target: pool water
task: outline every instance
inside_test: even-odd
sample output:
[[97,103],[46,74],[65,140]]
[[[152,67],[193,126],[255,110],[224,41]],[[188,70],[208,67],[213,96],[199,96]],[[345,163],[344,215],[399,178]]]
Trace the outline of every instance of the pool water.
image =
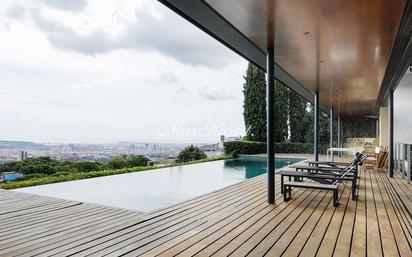
[[[207,193],[262,174],[266,173],[266,159],[262,158],[239,158],[237,159],[223,160],[183,166],[109,176],[74,181],[16,189],[16,191],[31,193],[35,194],[72,200],[100,204],[108,206],[124,208],[145,212],[169,206],[194,197]],[[279,168],[303,160],[301,159],[291,159],[277,158],[275,167]]]
[[1,173],[0,176],[2,176],[3,180],[6,181],[10,181],[24,176],[23,175],[22,173],[5,173],[1,175]]

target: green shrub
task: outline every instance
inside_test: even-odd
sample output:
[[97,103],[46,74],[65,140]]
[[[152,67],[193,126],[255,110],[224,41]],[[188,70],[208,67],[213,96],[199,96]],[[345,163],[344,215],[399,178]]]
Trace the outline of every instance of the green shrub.
[[146,157],[142,155],[130,155],[127,161],[128,165],[128,167],[146,166],[148,165],[148,163],[150,160]]
[[146,157],[141,155],[133,155],[121,154],[111,159],[106,165],[108,169],[119,169],[129,167],[147,166],[148,161],[150,160]]
[[204,152],[204,151],[197,147],[196,146],[190,145],[183,149],[178,155],[176,161],[178,163],[188,162],[193,161],[205,159],[207,158],[207,156]]
[[[232,156],[236,156],[240,154],[257,154],[266,153],[267,149],[267,144],[264,142],[242,141],[234,141],[230,142],[224,142],[224,150],[225,154]],[[291,153],[308,154],[312,154],[314,149],[313,148],[313,144],[307,143],[280,142],[275,143],[275,153]],[[321,154],[325,154],[328,147],[328,145],[320,145],[319,150]]]
[[224,142],[224,151],[226,155],[235,156],[236,156],[240,154],[254,154],[265,153],[267,148],[265,142],[247,141],[232,141],[228,142]]
[[84,161],[80,161],[78,162],[74,162],[72,165],[77,171],[82,172],[87,172],[99,170],[101,167],[101,165],[100,164],[96,162]]

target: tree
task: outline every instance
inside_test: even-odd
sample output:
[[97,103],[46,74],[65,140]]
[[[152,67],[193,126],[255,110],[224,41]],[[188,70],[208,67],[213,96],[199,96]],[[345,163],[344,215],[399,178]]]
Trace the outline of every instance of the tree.
[[[305,117],[304,128],[306,128],[305,138],[305,142],[308,143],[314,143],[314,109],[312,104],[309,104],[309,110],[306,115]],[[329,140],[329,117],[325,114],[321,112],[320,114],[319,125],[319,144],[328,144]]]
[[99,163],[86,161],[82,161],[78,162],[74,162],[72,165],[77,171],[81,172],[85,172],[96,171],[100,169],[101,167],[101,165]]
[[330,131],[329,116],[323,113],[321,113],[320,116],[320,121],[319,136],[320,144],[329,144],[330,140]]
[[190,145],[183,149],[178,155],[176,161],[178,163],[188,162],[196,160],[206,159],[208,157],[207,156],[204,152],[204,151],[199,148],[192,145]]
[[307,101],[298,95],[296,92],[290,91],[289,94],[289,118],[290,140],[292,142],[297,142],[301,143],[305,142],[305,131],[307,130],[305,122],[305,119],[307,115],[307,111],[306,109],[307,105]]
[[244,76],[245,82],[243,86],[244,100],[244,106],[243,104],[244,111],[243,113],[246,130],[246,139],[252,141],[266,141],[266,85],[265,72],[260,69],[251,63],[249,63],[246,72],[246,76]]
[[274,119],[275,125],[274,123],[275,131],[275,142],[285,142],[288,137],[288,121],[289,93],[289,89],[279,81],[275,81],[275,115]]
[[127,155],[125,154],[121,155],[119,155],[113,158],[108,162],[107,162],[106,166],[110,169],[118,169],[125,168],[127,165]]
[[127,163],[129,167],[147,166],[149,159],[146,157],[142,155],[130,155],[128,158]]

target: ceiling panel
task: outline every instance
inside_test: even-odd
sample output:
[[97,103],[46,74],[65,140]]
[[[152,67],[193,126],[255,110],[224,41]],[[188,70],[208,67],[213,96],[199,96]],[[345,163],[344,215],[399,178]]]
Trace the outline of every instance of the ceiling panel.
[[343,115],[369,115],[373,114],[380,87],[389,58],[404,4],[403,0],[383,0],[377,1],[365,0],[219,0],[205,0],[208,4],[244,35],[262,50],[266,52],[271,37],[275,37],[275,62],[312,93],[319,89],[321,102],[333,108]]

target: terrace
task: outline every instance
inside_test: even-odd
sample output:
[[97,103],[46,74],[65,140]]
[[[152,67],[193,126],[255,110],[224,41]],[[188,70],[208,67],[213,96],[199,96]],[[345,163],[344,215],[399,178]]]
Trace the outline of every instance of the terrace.
[[[398,86],[404,78],[412,57],[412,1],[304,1],[160,0],[168,7],[240,55],[267,71],[268,142],[267,161],[268,176],[260,176],[172,206],[146,213],[6,191],[0,192],[0,256],[11,256],[158,256],[265,256],[349,256],[412,256],[412,191],[410,167],[410,142],[398,142],[395,155],[394,141],[408,141],[409,132],[394,134],[403,126],[395,123],[393,119],[405,120],[409,114],[395,113],[396,99],[411,98],[410,94],[394,96]],[[336,120],[339,128],[334,136],[331,132],[331,147],[342,147],[341,120],[347,118],[355,120],[354,124],[362,126],[362,119],[370,119],[378,125],[375,129],[380,145],[388,147],[388,168],[360,169],[357,191],[358,201],[352,201],[349,183],[339,186],[339,208],[331,207],[332,196],[330,192],[311,189],[295,189],[291,200],[285,203],[281,194],[279,176],[274,173],[274,86],[275,78],[314,104],[314,160],[323,159],[319,154],[319,116],[322,111],[330,115],[332,132]]]
[[396,172],[391,180],[383,170],[368,170],[362,169],[360,173],[357,202],[350,199],[350,186],[344,185],[340,187],[340,206],[334,209],[331,204],[332,196],[330,192],[308,189],[296,189],[291,200],[283,203],[278,178],[275,189],[276,204],[268,204],[266,198],[266,176],[262,175],[254,178],[167,208],[143,214],[133,211],[6,191],[0,193],[1,218],[2,226],[0,230],[0,256],[179,256],[298,256],[394,256],[410,256],[412,239],[412,217],[410,213],[412,206],[412,186]]

